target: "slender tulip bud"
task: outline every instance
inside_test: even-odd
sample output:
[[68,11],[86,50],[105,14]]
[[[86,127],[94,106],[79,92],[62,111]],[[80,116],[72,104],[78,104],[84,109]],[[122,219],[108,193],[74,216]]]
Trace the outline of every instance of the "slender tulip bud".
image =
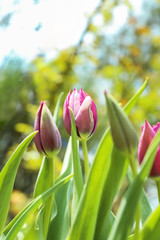
[[39,131],[35,137],[35,144],[37,148],[37,149],[40,153],[44,153],[46,156],[51,157],[52,157],[58,153],[61,147],[61,137],[57,127],[55,123],[54,122],[52,115],[47,106],[45,102],[41,102],[40,106],[37,113],[35,120],[34,130],[38,130]]
[[[142,127],[141,135],[140,138],[138,148],[138,153],[139,163],[141,164],[145,155],[146,152],[150,144],[157,132],[160,128],[160,123],[156,123],[158,124],[156,125],[151,126],[146,120],[145,123]],[[160,145],[157,150],[157,151],[153,165],[150,173],[150,177],[155,177],[160,176]]]
[[111,130],[112,137],[115,145],[118,149],[129,153],[137,146],[137,136],[135,131],[129,119],[125,113],[120,105],[106,92],[105,93],[105,94],[107,106],[108,111],[109,119]]
[[71,116],[70,112],[69,107],[72,109],[75,119],[75,121],[77,129],[77,134],[80,139],[86,139],[90,138],[95,131],[97,123],[97,112],[95,104],[91,98],[92,97],[88,96],[80,87],[80,91],[74,89],[71,95],[71,89],[64,103],[63,114],[63,118],[65,127],[70,136],[71,134]]

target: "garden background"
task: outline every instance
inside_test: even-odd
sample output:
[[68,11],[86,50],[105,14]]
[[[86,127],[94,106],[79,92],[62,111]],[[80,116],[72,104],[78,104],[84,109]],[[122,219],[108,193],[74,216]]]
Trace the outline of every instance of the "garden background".
[[[151,125],[160,121],[160,9],[160,0],[155,0],[151,1],[143,0],[141,7],[137,8],[133,6],[132,1],[126,0],[116,1],[118,0],[105,0],[97,1],[95,5],[83,16],[83,27],[78,25],[82,15],[75,22],[74,31],[71,32],[68,25],[69,39],[75,39],[66,46],[60,46],[48,45],[47,39],[51,37],[52,29],[48,29],[48,35],[45,36],[46,42],[46,47],[42,48],[38,48],[38,39],[37,42],[37,51],[29,57],[26,57],[12,48],[12,41],[16,39],[21,46],[22,50],[28,48],[28,44],[32,45],[32,35],[23,35],[26,26],[31,26],[33,33],[38,35],[37,39],[41,37],[40,33],[45,25],[42,19],[35,21],[36,11],[39,5],[48,1],[43,0],[31,1],[35,11],[30,12],[28,7],[25,15],[26,23],[22,30],[22,34],[16,31],[16,25],[14,25],[14,21],[16,14],[23,10],[22,1],[10,1],[12,7],[6,8],[5,12],[2,11],[6,1],[3,0],[0,5],[0,52],[4,53],[4,48],[10,50],[2,57],[0,66],[0,170],[3,166],[16,147],[27,135],[33,131],[34,119],[41,100],[47,100],[47,104],[51,111],[54,111],[55,104],[60,93],[64,92],[64,100],[70,89],[82,87],[94,100],[96,104],[98,113],[98,124],[97,129],[92,139],[88,141],[89,150],[92,149],[89,156],[91,161],[95,149],[108,123],[105,101],[102,90],[107,89],[123,106],[133,94],[148,77],[148,86],[144,93],[130,114],[130,118],[139,136],[141,128],[145,118]],[[25,154],[17,175],[11,202],[9,219],[11,218],[21,210],[32,197],[33,187],[41,163],[42,157],[37,151],[33,142]],[[61,159],[64,154],[68,138],[62,119],[62,106],[60,112],[60,123],[59,127],[62,138],[62,149],[56,160],[56,170],[58,175],[61,168]],[[62,4],[61,11],[57,13],[63,24],[65,24],[64,13],[64,7]],[[12,36],[8,37],[8,41],[2,41],[5,34],[12,26]],[[53,29],[55,24],[54,15],[54,10],[53,15],[49,14],[49,20]],[[59,35],[68,41],[67,30]],[[44,8],[42,13],[43,19],[47,18],[47,9]],[[73,7],[73,2],[68,0],[68,9]],[[122,19],[125,14],[124,22],[119,26],[118,19]],[[77,27],[79,35],[76,39],[75,37]],[[80,0],[76,0],[76,4],[80,4]],[[74,11],[73,18],[73,22],[76,15]],[[54,1],[53,1],[52,5],[54,9]],[[28,23],[33,22],[33,25]]]

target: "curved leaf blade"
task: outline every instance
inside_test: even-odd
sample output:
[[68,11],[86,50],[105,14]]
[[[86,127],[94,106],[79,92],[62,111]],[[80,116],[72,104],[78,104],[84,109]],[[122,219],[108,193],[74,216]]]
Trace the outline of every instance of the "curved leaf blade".
[[[97,222],[94,239],[97,240],[97,239],[102,240],[106,238],[107,235],[108,237],[109,232],[107,226],[109,220],[108,219],[108,214],[111,210],[112,204],[115,196],[125,175],[127,170],[128,162],[122,154],[122,153],[115,149],[114,148],[112,155],[112,163],[108,174],[106,177],[105,183],[102,194],[101,199],[97,221]],[[133,96],[129,101],[124,107],[124,112],[128,115],[136,103],[142,93],[146,87],[147,83],[147,81],[145,81],[143,85],[140,88]]]
[[147,151],[142,164],[141,169],[139,173],[134,180],[128,190],[126,195],[121,204],[115,221],[111,232],[109,238],[105,239],[112,240],[122,240],[127,239],[129,231],[133,222],[133,220],[137,207],[142,191],[144,182],[145,182],[145,178],[148,176],[153,163],[157,148],[159,144],[160,138],[160,132],[158,132],[156,136],[154,138],[152,142]]
[[66,183],[73,177],[73,174],[70,175],[64,178],[52,187],[42,194],[33,200],[17,215],[10,223],[6,228],[0,238],[0,240],[14,240],[16,236],[21,229],[24,224],[31,215],[32,214],[36,211],[38,207],[42,205],[55,191]]
[[76,240],[93,239],[98,211],[102,192],[106,176],[108,172],[110,164],[111,158],[110,159],[113,144],[109,129],[108,129],[105,134],[100,144],[88,176],[86,184],[82,193],[79,205],[77,207],[78,209],[72,226],[71,230],[67,239],[70,240]]
[[19,145],[10,158],[2,170],[0,174],[0,214],[1,218],[0,225],[0,232],[1,234],[6,220],[9,206],[10,202],[11,195],[13,188],[16,175],[18,168],[25,150],[37,132],[34,132],[31,134],[23,140],[21,144]]

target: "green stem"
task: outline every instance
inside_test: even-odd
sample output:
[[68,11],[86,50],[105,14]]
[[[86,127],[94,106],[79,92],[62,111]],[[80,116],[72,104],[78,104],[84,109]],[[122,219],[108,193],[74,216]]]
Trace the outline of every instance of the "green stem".
[[160,181],[156,181],[156,183],[158,194],[159,204],[160,202]]
[[[43,227],[44,239],[47,239],[48,230],[51,216],[53,204],[54,196],[52,195],[46,202],[44,208],[44,212]],[[49,188],[53,186],[54,184],[54,160],[52,159],[47,159],[48,161],[49,166],[48,177],[47,182],[48,180],[48,184],[47,188]]]
[[135,219],[136,221],[135,230],[134,234],[135,232],[134,237],[134,239],[137,240],[139,239],[139,227],[140,223],[141,211],[141,207],[139,202],[137,209]]
[[133,155],[132,152],[129,157],[129,161],[132,172],[133,176],[133,178],[135,178],[137,174],[137,170],[135,162],[135,158],[134,160]]
[[[140,223],[141,211],[141,207],[139,202],[137,209],[135,219],[136,222],[134,235],[134,239],[137,240],[139,239],[139,227]],[[135,178],[137,174],[137,170],[135,160],[133,156],[133,153],[130,153],[129,158],[130,166],[132,171],[133,177],[134,178]]]
[[85,175],[86,179],[87,179],[89,171],[89,163],[88,154],[87,145],[85,140],[83,140],[81,141],[82,145],[84,159],[85,173]]

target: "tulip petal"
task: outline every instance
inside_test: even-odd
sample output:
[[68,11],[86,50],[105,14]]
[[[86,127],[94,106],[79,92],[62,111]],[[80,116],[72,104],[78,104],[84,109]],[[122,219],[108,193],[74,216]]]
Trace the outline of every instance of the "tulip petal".
[[92,101],[91,110],[92,110],[94,122],[94,128],[93,126],[92,134],[95,132],[97,124],[97,111],[96,106],[93,100]]
[[152,177],[160,176],[160,147],[158,147],[158,148],[154,162],[153,166],[151,170],[150,175]]
[[92,100],[91,97],[87,96],[84,100],[75,119],[75,120],[79,135],[84,137],[87,138],[92,132],[94,125],[93,113],[91,109]]
[[44,104],[42,110],[40,125],[40,135],[43,148],[48,156],[53,156],[51,155],[57,154],[57,153],[61,147],[61,138],[58,130],[56,125],[53,120],[52,114],[51,113],[46,105],[47,104]]
[[138,154],[139,162],[141,163],[148,148],[152,140],[155,135],[155,133],[151,126],[150,125],[146,120],[145,123],[142,127],[142,130],[140,139],[138,149]]
[[153,125],[153,127],[152,127],[155,133],[157,133],[157,131],[158,131],[160,127],[160,123],[155,124],[157,125]]
[[85,93],[81,87],[80,90],[80,104],[81,106],[84,100],[88,95],[86,92]]
[[34,127],[35,132],[37,129],[38,131],[39,132],[35,135],[34,140],[35,138],[35,144],[37,149],[40,153],[44,151],[41,141],[40,134],[40,122],[42,110],[43,106],[45,102],[42,101],[36,115]]
[[69,105],[71,108],[73,112],[74,116],[75,118],[80,108],[80,104],[81,106],[80,101],[80,94],[78,90],[74,89],[70,97],[69,104]]
[[66,98],[64,103],[63,112],[63,119],[65,128],[67,131],[70,136],[71,134],[71,116],[69,108],[68,110],[69,104],[69,103],[71,95],[71,91],[70,89],[69,93]]

